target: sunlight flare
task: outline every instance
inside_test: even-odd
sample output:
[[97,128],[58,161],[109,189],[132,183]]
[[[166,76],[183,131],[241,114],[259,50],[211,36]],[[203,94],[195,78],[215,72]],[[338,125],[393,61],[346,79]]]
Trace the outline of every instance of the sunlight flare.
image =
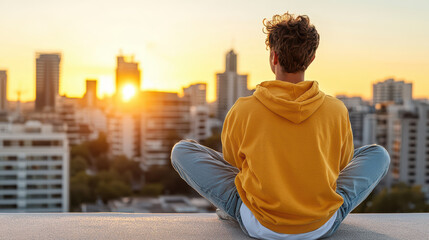
[[131,100],[136,94],[136,88],[135,86],[131,84],[128,84],[123,87],[121,92],[122,94],[122,100],[125,102],[127,102]]

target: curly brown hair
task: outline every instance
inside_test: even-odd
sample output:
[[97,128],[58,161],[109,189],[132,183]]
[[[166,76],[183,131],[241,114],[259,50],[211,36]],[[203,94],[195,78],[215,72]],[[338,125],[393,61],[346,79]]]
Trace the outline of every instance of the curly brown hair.
[[265,43],[268,50],[268,47],[278,55],[279,62],[285,72],[292,73],[301,71],[305,71],[310,64],[318,46],[320,37],[314,25],[310,24],[309,18],[305,15],[295,16],[287,12],[282,15],[274,15],[271,20],[264,19],[263,22],[264,27],[263,31],[267,36]]

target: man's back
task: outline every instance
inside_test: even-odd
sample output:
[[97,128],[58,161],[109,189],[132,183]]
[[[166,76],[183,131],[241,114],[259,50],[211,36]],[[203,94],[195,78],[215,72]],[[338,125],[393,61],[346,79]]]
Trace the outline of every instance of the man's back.
[[343,202],[341,196],[336,193],[336,181],[341,169],[345,167],[353,155],[353,145],[351,129],[346,107],[340,101],[319,91],[317,82],[306,81],[295,84],[276,80],[261,83],[257,88],[253,96],[239,99],[230,111],[225,120],[222,136],[223,153],[225,159],[240,170],[235,180],[235,184],[242,200],[263,226],[280,233],[300,233],[315,230],[324,224],[335,212]]

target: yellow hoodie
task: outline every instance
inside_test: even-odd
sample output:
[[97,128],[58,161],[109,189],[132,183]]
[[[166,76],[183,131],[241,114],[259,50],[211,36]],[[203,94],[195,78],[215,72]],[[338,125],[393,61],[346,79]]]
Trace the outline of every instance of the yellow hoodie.
[[261,224],[271,230],[279,233],[294,234],[309,232],[319,228],[332,216],[343,203],[342,197],[336,193],[336,181],[340,172],[348,163],[351,159],[353,154],[353,138],[347,109],[341,101],[335,98],[324,94],[318,87],[318,83],[314,81],[306,81],[295,84],[276,80],[263,82],[257,86],[255,93],[251,96],[238,99],[227,115],[224,124],[222,134],[222,141],[224,158],[240,170],[235,179],[235,184],[242,200]]

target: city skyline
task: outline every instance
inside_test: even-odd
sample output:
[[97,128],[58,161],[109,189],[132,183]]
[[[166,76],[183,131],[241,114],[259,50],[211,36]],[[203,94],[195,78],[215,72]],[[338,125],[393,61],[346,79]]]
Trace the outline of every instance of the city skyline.
[[8,99],[14,101],[17,97],[17,91],[21,91],[21,99],[27,101],[35,99],[35,52],[62,52],[60,94],[79,98],[85,93],[85,79],[98,79],[99,97],[106,93],[113,93],[115,82],[115,58],[121,48],[127,56],[134,53],[142,71],[142,89],[181,92],[181,87],[197,82],[207,82],[208,101],[214,101],[216,92],[216,74],[223,71],[225,53],[232,48],[238,53],[238,71],[249,76],[249,89],[262,81],[275,79],[268,66],[268,53],[264,44],[265,36],[262,32],[262,18],[270,18],[273,14],[287,12],[308,15],[321,35],[321,42],[314,62],[308,69],[306,79],[319,81],[322,90],[331,95],[342,94],[371,97],[371,84],[391,77],[415,84],[414,98],[427,97],[429,69],[425,68],[429,63],[426,56],[429,52],[429,33],[420,29],[428,29],[429,23],[424,13],[429,6],[425,1],[417,1],[412,4],[399,1],[359,2],[358,4],[308,1],[304,2],[284,1],[272,1],[268,3],[218,2],[214,5],[188,1],[178,3],[170,2],[167,10],[157,3],[145,4],[134,1],[108,1],[100,8],[95,1],[78,2],[71,4],[42,0],[38,6],[27,1],[16,1],[8,3],[0,3],[7,11],[0,18],[0,28],[5,34],[0,47],[0,69],[8,70]]

